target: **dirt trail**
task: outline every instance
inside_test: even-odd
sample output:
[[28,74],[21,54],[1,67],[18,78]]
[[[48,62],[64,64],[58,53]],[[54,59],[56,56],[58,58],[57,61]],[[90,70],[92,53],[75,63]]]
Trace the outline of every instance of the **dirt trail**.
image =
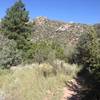
[[64,87],[63,92],[64,95],[62,96],[61,100],[80,100],[79,95],[78,94],[82,87],[81,84],[83,80],[80,78],[76,78],[70,81],[66,84],[68,86]]

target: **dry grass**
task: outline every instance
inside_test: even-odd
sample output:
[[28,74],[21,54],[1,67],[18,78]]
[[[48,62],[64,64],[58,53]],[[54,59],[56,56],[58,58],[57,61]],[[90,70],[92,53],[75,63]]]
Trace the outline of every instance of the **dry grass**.
[[[68,80],[72,79],[73,75],[75,75],[72,70],[72,76],[71,74],[66,75],[65,73],[60,73],[60,72],[55,75],[53,73],[53,67],[51,65],[47,64],[42,64],[38,66],[33,68],[32,65],[30,68],[26,67],[24,67],[17,69],[9,71],[5,70],[0,70],[0,100],[2,100],[3,97],[4,99],[5,100],[60,100],[61,97],[63,92],[62,91],[63,88],[65,84]],[[47,73],[47,77],[44,76],[43,72],[45,72]],[[68,64],[71,67],[68,67],[68,68],[72,67],[73,66]],[[75,68],[77,67],[74,64]]]

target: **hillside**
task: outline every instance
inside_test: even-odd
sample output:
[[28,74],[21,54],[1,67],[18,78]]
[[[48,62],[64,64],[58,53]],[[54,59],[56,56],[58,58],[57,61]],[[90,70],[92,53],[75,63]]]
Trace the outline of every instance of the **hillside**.
[[35,41],[47,39],[49,40],[53,40],[64,44],[72,44],[72,45],[77,43],[77,42],[79,38],[81,34],[82,36],[82,34],[87,32],[91,26],[85,24],[75,23],[70,23],[58,21],[47,19],[49,18],[45,17],[39,16],[41,17],[37,17],[32,21],[32,25],[33,29],[31,41],[35,42]]
[[[22,63],[42,62],[50,60],[48,61],[52,62],[53,59],[57,59],[64,60],[68,62],[72,57],[73,53],[75,52],[76,46],[80,38],[84,33],[88,33],[91,29],[92,26],[86,24],[65,22],[55,20],[51,20],[46,17],[41,16],[39,17],[34,18],[34,20],[26,22],[25,25],[26,27],[26,24],[29,28],[29,31],[31,31],[31,33],[29,36],[28,33],[25,37],[25,39],[23,38],[24,34],[20,39],[20,37],[19,33],[15,35],[14,34],[16,32],[11,33],[11,37],[15,36],[14,37],[14,39],[8,39],[8,38],[3,31],[3,34],[0,34],[0,43],[1,41],[0,47],[2,48],[0,53],[1,57],[1,63],[0,61],[1,66],[11,66],[18,65]],[[21,46],[20,49],[16,46],[18,45]],[[1,26],[1,30],[3,29],[2,23]],[[17,40],[15,40],[15,37],[19,39]],[[52,55],[53,57],[50,56]],[[12,30],[8,30],[10,31]],[[27,36],[27,40],[26,38]],[[13,29],[13,26],[12,27]]]
[[[83,33],[87,33],[91,27],[90,25],[78,23],[63,22],[61,21],[48,19],[48,18],[43,16],[39,16],[39,17],[34,18],[34,20],[30,21],[27,23],[25,24],[29,24],[31,27],[32,28],[32,32],[30,38],[33,43],[37,42],[38,41],[47,40],[51,40],[56,41],[62,44],[69,44],[73,45],[77,43],[79,38]],[[96,25],[93,26],[96,27]],[[1,24],[0,27],[1,29]]]

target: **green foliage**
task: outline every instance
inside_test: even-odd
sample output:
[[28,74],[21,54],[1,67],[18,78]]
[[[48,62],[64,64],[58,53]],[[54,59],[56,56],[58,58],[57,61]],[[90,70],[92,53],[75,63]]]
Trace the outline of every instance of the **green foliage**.
[[85,83],[87,87],[88,88],[84,91],[82,91],[82,100],[99,100],[100,98],[100,91],[99,93],[100,85],[100,48],[97,36],[96,35],[96,31],[95,33],[94,29],[92,29],[87,33],[83,34],[80,38],[79,43],[77,47],[77,51],[78,50],[76,54],[76,59],[78,63],[83,65],[84,66],[82,70],[81,69],[81,74],[83,75],[85,79]]
[[12,40],[10,40],[6,38],[3,37],[5,36],[0,35],[0,67],[6,67],[7,68],[13,65],[15,65],[20,64],[22,60],[21,56],[21,52],[18,51],[18,49],[16,49],[16,42]]
[[77,55],[76,53],[77,57],[78,63],[84,64],[83,65],[88,67],[92,70],[93,70],[97,67],[95,66],[98,66],[99,62],[98,60],[99,58],[99,54],[100,50],[99,49],[99,45],[96,35],[95,31],[92,29],[87,33],[83,34],[80,38],[79,43],[77,47]]
[[[1,59],[1,66],[3,63],[3,66],[10,66],[19,64],[23,62],[25,58],[25,53],[29,51],[31,47],[31,43],[29,38],[31,31],[31,24],[29,22],[28,11],[26,11],[24,3],[20,0],[18,0],[12,7],[8,9],[6,15],[1,21],[1,34],[5,36],[5,38],[7,38],[9,42],[10,41],[7,45],[6,43],[1,50],[0,54],[2,55],[1,57],[2,61]],[[6,60],[3,60],[4,59]]]
[[7,35],[8,39],[12,39],[16,41],[17,43],[17,48],[19,49],[23,49],[26,44],[28,37],[28,36],[30,32],[30,30],[28,24],[29,19],[28,15],[28,11],[26,11],[25,7],[21,0],[20,0],[16,2],[12,7],[7,10],[6,16],[2,19],[1,23],[2,27],[2,32],[6,37]]
[[53,42],[51,46],[51,48],[55,50],[55,54],[56,58],[63,59],[64,57],[64,50],[61,44],[57,43],[58,42]]
[[100,23],[96,24],[95,23],[94,27],[96,31],[98,37],[100,38]]
[[[53,59],[60,58],[58,59],[63,59],[64,57],[64,51],[60,44],[59,44],[55,42],[55,44],[53,41],[49,41],[45,40],[43,41],[41,41],[31,44],[30,49],[26,51],[28,52],[25,53],[25,56],[26,60],[30,59],[32,61],[39,62],[40,63],[45,61],[49,61],[51,58],[51,61],[53,56],[55,58]],[[52,56],[52,57],[49,56],[53,55]],[[52,51],[52,55],[51,53]]]

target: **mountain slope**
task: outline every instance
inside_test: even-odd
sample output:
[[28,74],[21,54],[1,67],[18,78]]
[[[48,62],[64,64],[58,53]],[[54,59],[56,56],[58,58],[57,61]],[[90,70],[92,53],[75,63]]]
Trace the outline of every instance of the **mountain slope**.
[[37,18],[33,20],[32,25],[33,30],[32,35],[31,41],[35,42],[37,41],[46,39],[51,40],[57,41],[61,43],[70,44],[76,44],[81,34],[83,34],[83,33],[88,31],[91,26],[85,24],[75,23],[67,23],[58,21],[50,20],[45,17],[37,17]]

